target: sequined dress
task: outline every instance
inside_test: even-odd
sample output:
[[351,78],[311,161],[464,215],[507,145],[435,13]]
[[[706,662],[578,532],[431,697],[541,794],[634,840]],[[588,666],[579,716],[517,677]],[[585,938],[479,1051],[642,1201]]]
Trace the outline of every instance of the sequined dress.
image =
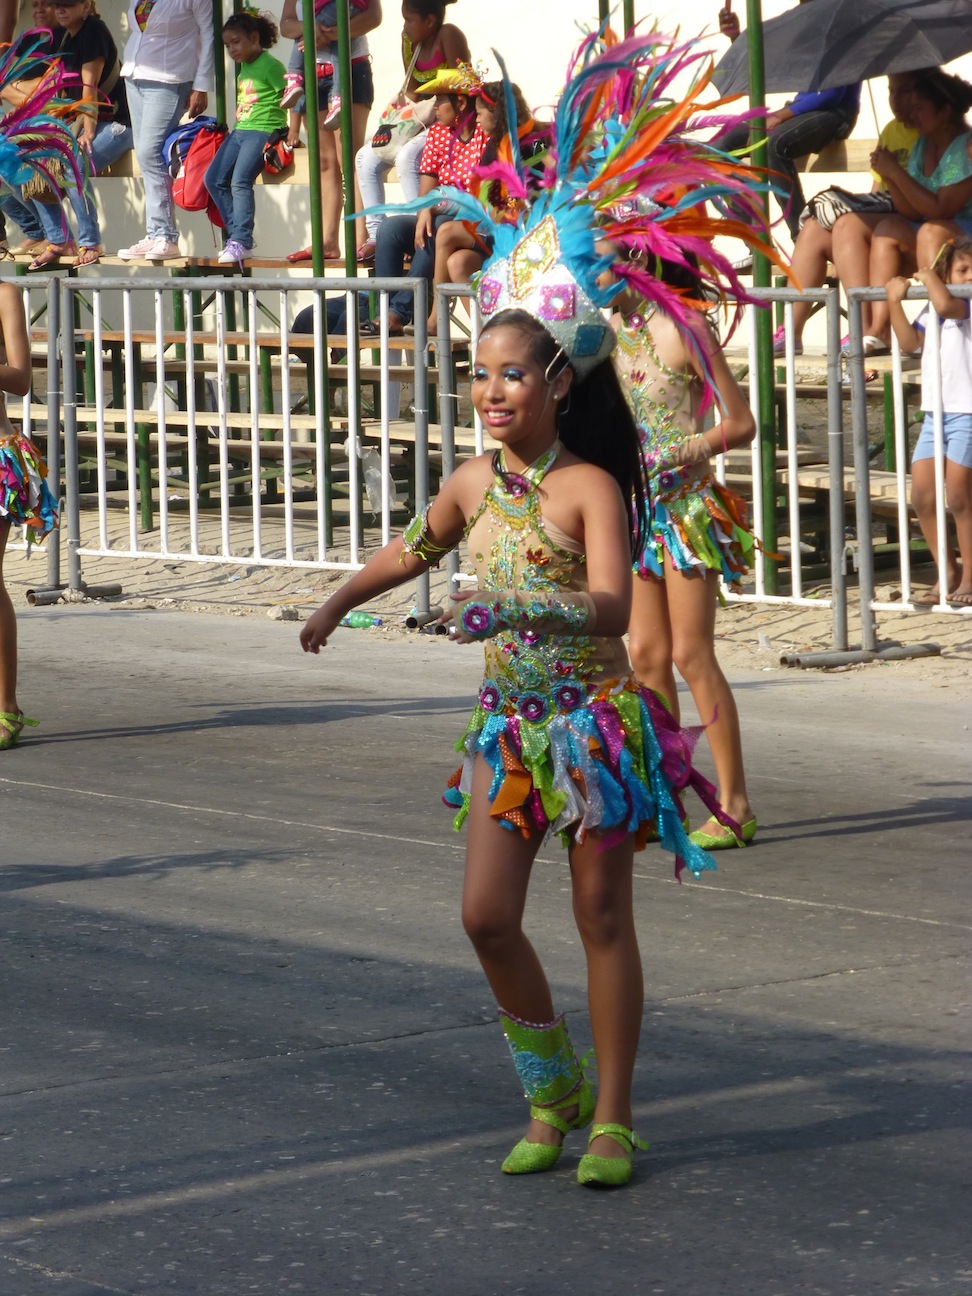
[[[557,832],[564,844],[595,829],[607,844],[635,832],[639,846],[656,831],[664,847],[676,856],[676,876],[685,863],[695,873],[714,867],[706,853],[687,839],[680,793],[690,785],[711,809],[718,808],[714,789],[692,766],[691,753],[697,733],[682,730],[654,693],[634,680],[622,638],[503,630],[485,642],[485,676],[471,721],[455,748],[465,756],[443,799],[458,810],[454,825],[460,829],[468,811],[475,757],[482,754],[492,771],[491,814],[512,830]],[[468,550],[482,590],[519,590],[541,599],[588,592],[585,557],[580,544],[542,517],[541,472],[523,477],[505,478],[498,473],[466,530]],[[509,487],[525,483],[522,494]]]
[[58,519],[56,502],[46,482],[47,468],[40,450],[34,443],[15,429],[7,414],[4,398],[0,392],[0,521],[28,526],[28,539],[40,539],[55,527]]
[[737,581],[750,567],[756,543],[748,525],[748,509],[742,497],[716,479],[708,462],[682,466],[669,464],[672,448],[697,435],[700,386],[691,372],[674,372],[659,359],[651,336],[649,318],[632,317],[617,333],[616,365],[641,436],[651,495],[650,537],[634,570],[640,577],[663,577],[666,562],[672,569],[684,571],[712,569],[720,572],[727,584]]

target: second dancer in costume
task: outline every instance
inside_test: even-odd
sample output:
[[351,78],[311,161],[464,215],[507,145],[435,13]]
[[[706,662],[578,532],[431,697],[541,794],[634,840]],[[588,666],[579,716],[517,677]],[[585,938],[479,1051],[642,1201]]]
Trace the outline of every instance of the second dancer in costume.
[[[740,302],[750,301],[731,265],[712,245],[716,234],[734,235],[771,256],[761,209],[751,190],[752,170],[697,139],[698,121],[715,120],[699,101],[710,74],[703,67],[680,99],[673,94],[673,81],[700,60],[697,47],[672,45],[647,74],[636,74],[602,105],[601,151],[610,159],[641,149],[644,179],[633,196],[602,211],[600,230],[619,257],[611,272],[628,284],[613,321],[619,338],[614,358],[639,429],[652,502],[648,540],[637,562],[629,641],[633,666],[640,679],[665,697],[677,719],[679,710],[674,668],[685,678],[700,714],[717,771],[720,804],[732,825],[711,816],[691,837],[709,851],[750,843],[758,825],[747,793],[737,708],[715,652],[715,618],[720,578],[732,585],[747,571],[755,545],[743,500],[714,477],[710,456],[751,442],[756,425],[705,315],[716,299]],[[705,431],[704,416],[716,398],[721,420]],[[747,216],[745,222],[731,217],[727,199]]]
[[[744,500],[714,477],[710,456],[750,443],[755,435],[754,418],[714,338],[704,339],[706,371],[674,323],[660,308],[636,309],[615,317],[618,335],[616,363],[640,431],[650,488],[651,508],[648,540],[637,562],[629,636],[632,664],[639,678],[666,698],[676,718],[680,717],[674,669],[685,679],[703,723],[716,770],[720,803],[739,830],[711,819],[693,833],[691,839],[708,850],[748,843],[755,837],[757,822],[748,797],[737,706],[715,652],[715,621],[720,578],[732,585],[750,566],[754,545]],[[720,398],[721,421],[704,432],[702,413],[706,381],[714,386]],[[663,267],[662,274],[673,274],[675,267]]]

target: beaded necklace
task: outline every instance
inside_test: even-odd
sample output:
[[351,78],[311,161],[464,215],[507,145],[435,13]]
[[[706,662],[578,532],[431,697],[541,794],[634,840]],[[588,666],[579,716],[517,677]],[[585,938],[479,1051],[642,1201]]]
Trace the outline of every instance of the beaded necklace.
[[559,438],[520,474],[506,469],[505,446],[495,451],[492,457],[492,468],[495,476],[501,483],[508,495],[518,499],[530,493],[544,477],[556,459],[562,446]]

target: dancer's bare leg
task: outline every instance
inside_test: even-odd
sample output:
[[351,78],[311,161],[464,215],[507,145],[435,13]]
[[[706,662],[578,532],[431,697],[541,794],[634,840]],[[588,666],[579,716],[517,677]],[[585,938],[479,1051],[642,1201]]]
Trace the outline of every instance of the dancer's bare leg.
[[[718,575],[711,570],[705,577],[693,573],[667,572],[665,582],[672,633],[673,663],[688,685],[705,728],[705,735],[715,763],[720,806],[739,824],[747,823],[753,816],[746,785],[738,712],[731,689],[718,661],[715,649],[715,625],[718,585]],[[703,827],[704,833],[719,834],[725,830],[712,818]]]
[[[549,985],[534,947],[523,932],[522,921],[532,866],[543,836],[537,832],[526,838],[508,829],[489,813],[488,793],[493,773],[483,757],[478,757],[475,766],[471,804],[466,824],[467,844],[462,909],[463,924],[500,1008],[534,1025],[551,1022],[555,1014]],[[544,1122],[531,1120],[527,1136],[532,1143],[561,1143],[562,1134]],[[577,1115],[577,1107],[568,1107],[559,1113],[569,1122]]]
[[[594,1122],[632,1126],[631,1088],[643,1013],[643,973],[633,914],[633,868],[634,844],[632,836],[609,849],[592,833],[582,845],[572,844],[570,854],[574,915],[587,958],[589,1011],[597,1061],[598,1091]],[[604,1134],[591,1142],[591,1153],[607,1157],[627,1155],[619,1143]]]

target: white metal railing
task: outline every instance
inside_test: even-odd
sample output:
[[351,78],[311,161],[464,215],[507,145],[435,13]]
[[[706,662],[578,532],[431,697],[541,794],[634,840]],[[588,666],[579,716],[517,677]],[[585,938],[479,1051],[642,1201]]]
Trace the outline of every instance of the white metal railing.
[[[82,588],[81,560],[88,555],[301,568],[355,569],[363,563],[366,549],[391,537],[396,502],[391,431],[397,409],[390,372],[405,350],[388,333],[389,295],[403,289],[413,294],[417,326],[406,369],[414,388],[415,471],[405,488],[416,508],[428,501],[428,420],[425,282],[417,280],[170,279],[154,277],[62,282],[62,317],[76,322],[63,330],[62,369],[67,491],[66,525],[71,588]],[[373,419],[363,420],[362,355],[356,340],[359,296],[374,293],[380,329],[374,390],[380,393]],[[338,340],[343,362],[328,362],[335,304],[343,306],[354,336]],[[311,294],[311,332],[299,335],[291,328],[295,300]],[[141,331],[133,325],[135,298],[153,297],[154,328]],[[306,372],[302,411],[294,399],[300,357]],[[95,524],[82,526],[82,503],[95,502]],[[93,496],[81,492],[82,468],[93,476]],[[331,408],[338,387],[346,393],[346,410]]]
[[[60,586],[60,543],[67,542],[69,587],[83,590],[82,561],[88,555],[305,568],[353,569],[407,520],[396,504],[396,481],[404,472],[403,447],[414,445],[414,462],[404,483],[412,508],[428,500],[430,464],[425,285],[417,281],[144,278],[31,280],[23,289],[31,319],[46,308],[47,331],[33,343],[48,367],[46,406],[31,397],[9,403],[11,414],[45,445],[56,478],[63,421],[66,506],[62,529],[46,544],[49,587]],[[786,561],[759,553],[750,589],[729,599],[832,607],[834,647],[847,648],[847,565],[851,556],[857,565],[865,649],[876,646],[875,612],[912,608],[910,537],[915,530],[908,503],[904,378],[898,345],[893,348],[894,475],[902,603],[875,599],[875,540],[870,499],[874,486],[860,317],[860,301],[883,296],[881,290],[855,290],[848,295],[851,345],[842,386],[837,290],[825,287],[803,296],[791,288],[760,291],[770,304],[782,304],[787,350],[772,363],[784,373],[773,394],[783,411],[784,479],[758,443],[751,449],[749,491],[757,536],[773,535],[779,523]],[[821,303],[827,319],[826,391],[826,449],[814,478],[825,482],[830,514],[813,528],[826,538],[804,562],[810,502],[803,497],[797,427],[800,394],[792,336],[792,305],[810,295]],[[457,332],[450,311],[469,287],[440,287],[436,349],[442,472],[452,472],[459,452],[481,452],[485,435],[477,418],[458,419],[462,385],[457,382],[451,343]],[[329,362],[327,316],[341,302],[354,327],[360,293],[375,293],[379,334],[373,342],[375,365],[364,367],[373,343],[350,344],[343,367]],[[414,351],[387,334],[389,294],[404,288],[416,294]],[[748,312],[742,331],[748,358],[750,401],[760,422],[755,310]],[[940,562],[947,519],[939,389],[935,400]],[[311,304],[310,350],[299,350],[291,323],[296,297]],[[396,398],[403,357],[414,390],[413,425],[403,427]],[[849,394],[853,437],[853,488],[844,483],[844,407]],[[370,384],[378,396],[375,418],[364,421],[364,390]],[[849,507],[856,510],[856,539],[845,542],[845,521]],[[471,345],[474,349],[480,326],[475,304],[469,302]],[[338,379],[346,393],[346,409],[331,408]],[[937,320],[931,320],[926,345],[938,353]],[[418,586],[417,606],[428,607],[428,577]],[[720,455],[716,472],[725,480],[731,464]],[[458,556],[452,555],[448,574],[458,575]],[[938,610],[964,615],[942,599]],[[92,487],[82,492],[82,470]]]

